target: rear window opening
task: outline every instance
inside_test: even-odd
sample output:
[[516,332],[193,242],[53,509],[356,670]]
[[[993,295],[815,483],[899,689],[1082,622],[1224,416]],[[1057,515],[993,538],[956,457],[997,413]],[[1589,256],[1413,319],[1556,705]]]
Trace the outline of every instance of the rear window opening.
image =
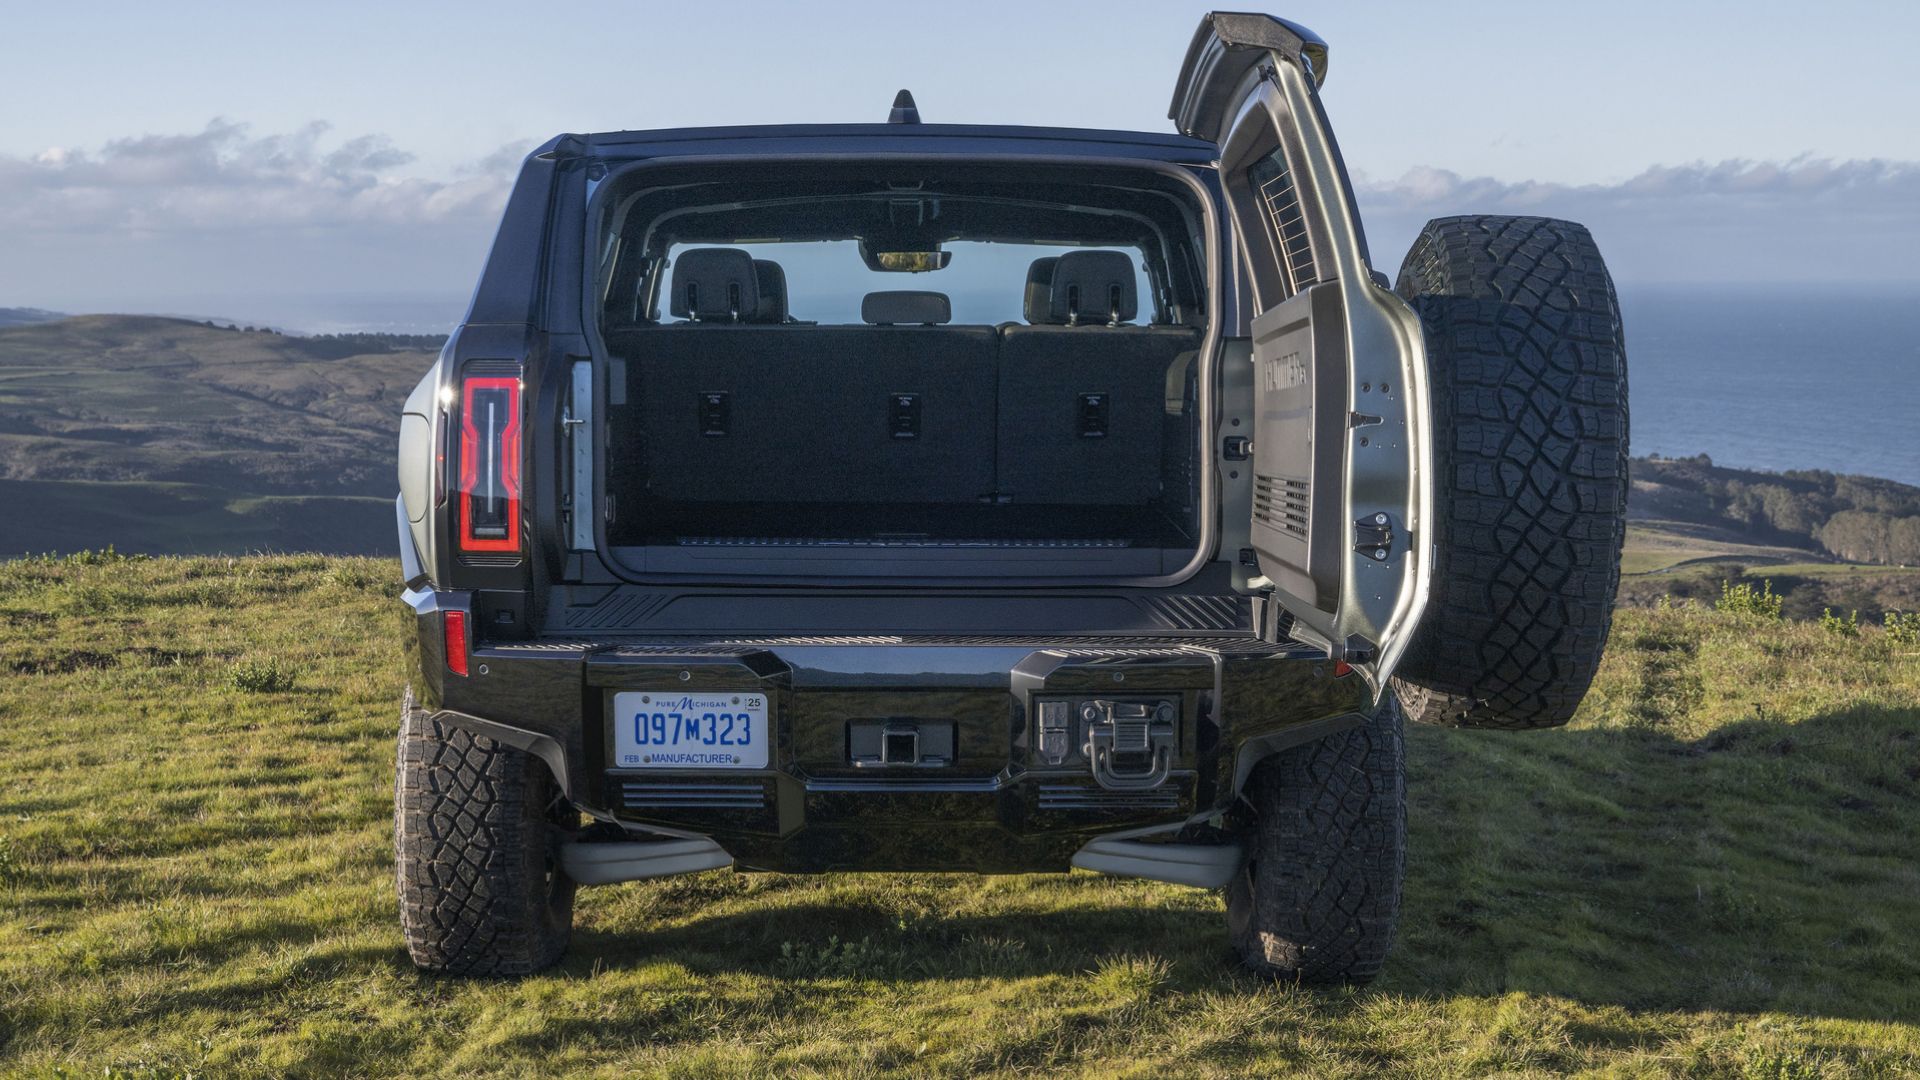
[[1161,578],[1191,567],[1205,533],[1200,461],[1206,303],[1202,217],[1188,188],[1156,173],[1105,176],[1026,165],[993,169],[892,165],[887,171],[755,169],[760,179],[644,186],[605,200],[597,317],[609,371],[602,486],[611,503],[603,531],[608,555],[631,572],[716,578]]

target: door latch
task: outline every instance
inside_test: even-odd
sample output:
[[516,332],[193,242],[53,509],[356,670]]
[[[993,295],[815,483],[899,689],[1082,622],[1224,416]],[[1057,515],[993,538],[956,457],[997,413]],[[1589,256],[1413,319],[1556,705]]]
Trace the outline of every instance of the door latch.
[[1229,461],[1244,461],[1250,458],[1252,451],[1252,441],[1250,437],[1242,435],[1226,436],[1222,444],[1222,456]]
[[1392,554],[1393,534],[1391,520],[1387,513],[1377,513],[1357,519],[1354,524],[1355,532],[1354,551],[1377,561],[1385,561]]

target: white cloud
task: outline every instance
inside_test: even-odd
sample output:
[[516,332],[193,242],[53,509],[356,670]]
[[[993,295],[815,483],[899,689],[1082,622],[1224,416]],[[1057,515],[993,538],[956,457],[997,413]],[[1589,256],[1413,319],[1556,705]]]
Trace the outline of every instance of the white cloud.
[[[21,155],[0,155],[0,303],[68,310],[180,310],[179,295],[224,298],[217,311],[246,312],[249,297],[421,293],[461,296],[471,289],[528,142],[508,145],[439,176],[423,173],[408,150],[375,133],[338,133],[320,121],[287,132],[261,133],[218,118],[196,133],[131,135],[96,147],[56,146]],[[1390,180],[1358,176],[1359,197],[1377,267],[1392,273],[1426,218],[1463,213],[1544,214],[1588,223],[1622,286],[1654,282],[1920,282],[1920,162],[1799,158],[1786,161],[1729,161],[1652,167],[1618,183],[1594,185],[1499,180],[1422,167]]]
[[216,118],[199,133],[137,136],[113,140],[96,150],[55,146],[28,157],[0,157],[0,235],[50,232],[77,233],[129,230],[145,234],[216,230],[295,228],[340,228],[490,221],[499,213],[524,147],[506,147],[450,179],[393,176],[414,157],[377,134],[332,140],[329,125],[318,121],[288,133],[255,135],[244,125]]

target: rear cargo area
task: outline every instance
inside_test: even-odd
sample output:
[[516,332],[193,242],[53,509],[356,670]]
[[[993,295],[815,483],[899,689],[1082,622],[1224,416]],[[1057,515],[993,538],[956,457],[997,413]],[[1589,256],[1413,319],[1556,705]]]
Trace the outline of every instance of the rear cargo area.
[[[607,411],[608,545],[634,570],[659,573],[954,576],[1043,574],[1127,577],[1173,574],[1192,560],[1201,532],[1197,462],[1204,327],[1193,322],[1194,300],[1171,312],[1154,269],[1168,257],[1116,247],[1055,248],[1066,226],[1057,224],[991,264],[1016,268],[991,284],[1005,292],[978,300],[929,288],[868,290],[836,309],[798,254],[782,260],[782,244],[710,244],[738,235],[721,223],[642,241],[661,256],[640,285],[639,319],[609,319],[603,332],[614,402]],[[954,307],[985,313],[1002,301],[1013,318],[997,322],[955,321]],[[965,220],[957,220],[922,247],[964,236]],[[954,258],[984,269],[988,259],[961,245]],[[823,215],[830,233],[847,200],[841,197]],[[910,284],[946,284],[941,274],[915,275]],[[863,283],[895,284],[903,275],[874,275]],[[802,275],[815,291],[802,301]]]

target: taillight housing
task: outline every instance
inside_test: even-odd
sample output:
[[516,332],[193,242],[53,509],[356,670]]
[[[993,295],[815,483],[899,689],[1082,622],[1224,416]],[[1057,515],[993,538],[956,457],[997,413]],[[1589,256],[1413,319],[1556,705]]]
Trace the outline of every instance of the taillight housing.
[[518,376],[469,376],[463,380],[459,416],[458,547],[466,553],[513,553],[521,550],[521,388]]

